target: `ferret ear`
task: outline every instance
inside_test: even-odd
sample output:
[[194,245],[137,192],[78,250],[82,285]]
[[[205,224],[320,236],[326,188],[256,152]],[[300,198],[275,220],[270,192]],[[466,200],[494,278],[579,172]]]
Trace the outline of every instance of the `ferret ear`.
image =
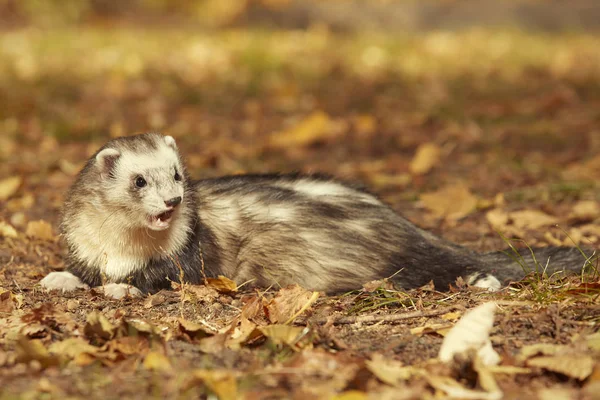
[[177,146],[175,140],[172,136],[164,136],[164,140],[166,144],[176,150],[177,150]]
[[121,154],[118,150],[111,148],[106,148],[99,152],[96,156],[96,167],[100,170],[101,174],[105,176],[109,176],[114,169],[117,160]]

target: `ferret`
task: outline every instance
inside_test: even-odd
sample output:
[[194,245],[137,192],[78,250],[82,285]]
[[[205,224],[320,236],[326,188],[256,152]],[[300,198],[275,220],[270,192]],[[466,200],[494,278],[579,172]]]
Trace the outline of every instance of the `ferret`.
[[[396,285],[404,289],[419,287],[433,281],[437,289],[445,290],[460,277],[473,286],[497,290],[506,282],[524,278],[523,263],[535,271],[531,249],[505,252],[478,253],[443,239],[415,226],[361,186],[345,183],[320,175],[291,174],[239,175],[194,181],[190,179],[174,138],[156,133],[112,139],[100,148],[86,163],[66,196],[60,227],[67,248],[66,271],[49,273],[40,283],[43,288],[68,291],[80,288],[101,287],[107,296],[119,298],[127,294],[140,295],[171,287],[172,282],[202,283],[206,277],[226,276],[239,284],[262,287],[282,287],[295,283],[309,290],[336,293],[358,289],[366,282],[389,277]],[[577,248],[561,247],[533,248],[536,259],[551,273],[560,270],[580,270],[587,261]]]

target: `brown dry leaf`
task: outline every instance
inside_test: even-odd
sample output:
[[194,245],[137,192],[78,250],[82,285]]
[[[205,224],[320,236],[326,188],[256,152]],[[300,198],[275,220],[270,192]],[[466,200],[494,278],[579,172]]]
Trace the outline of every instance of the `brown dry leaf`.
[[600,217],[600,206],[597,201],[593,200],[589,200],[585,201],[580,201],[576,203],[573,207],[571,212],[569,215],[569,220],[579,222],[587,222],[592,221]]
[[190,380],[185,386],[185,390],[203,383],[221,400],[237,400],[237,383],[236,376],[232,371],[226,370],[210,370],[200,369],[194,371]]
[[550,371],[559,373],[569,377],[577,379],[582,381],[592,374],[594,366],[594,361],[592,357],[585,354],[578,353],[574,354],[570,354],[551,356],[536,357],[528,360],[526,365],[530,367],[538,367]]
[[238,350],[242,345],[262,336],[262,332],[258,329],[256,324],[244,318],[242,318],[239,326],[235,328],[230,336],[227,341],[226,346],[231,349]]
[[26,233],[27,236],[43,240],[54,241],[55,239],[52,228],[51,224],[43,220],[39,220],[37,221],[31,221],[27,224]]
[[155,294],[148,297],[144,302],[144,308],[148,309],[158,305],[162,304],[167,300],[165,295],[160,292]]
[[303,288],[297,285],[291,285],[280,290],[277,294],[266,306],[268,312],[268,316],[271,323],[289,323],[288,321],[299,311],[316,300],[314,293]]
[[194,298],[206,302],[213,302],[219,297],[219,293],[212,287],[204,285],[190,285],[186,284],[182,286],[174,282],[173,281],[172,285],[175,290],[181,288],[181,294],[184,301],[189,301]]
[[219,292],[229,294],[237,292],[237,287],[236,283],[232,280],[224,276],[220,275],[219,274],[218,278],[207,278],[207,285],[212,288],[213,288]]
[[256,328],[266,337],[270,339],[273,343],[277,345],[286,344],[294,348],[298,342],[307,332],[308,328],[300,327],[295,327],[287,325],[270,325],[268,326],[260,327]]
[[477,202],[477,197],[472,194],[467,186],[461,183],[458,183],[453,185],[449,185],[435,192],[422,194],[421,199],[425,207],[432,211],[436,217],[443,217],[449,220],[457,220],[464,217],[472,212],[476,208]]
[[435,333],[445,337],[450,330],[453,326],[452,324],[427,324],[429,325],[414,328],[410,329],[410,333],[417,336],[421,336],[425,334],[431,334]]
[[22,178],[19,176],[14,176],[0,180],[0,201],[4,201],[16,193],[20,186],[22,182]]
[[104,315],[95,310],[88,314],[86,319],[86,323],[84,327],[84,333],[87,337],[92,338],[98,337],[105,340],[108,340],[114,337],[116,329]]
[[263,315],[263,308],[261,300],[257,296],[253,296],[246,302],[242,308],[241,315],[242,318],[251,320],[255,318],[260,315]]
[[443,376],[427,376],[427,380],[432,387],[446,394],[445,398],[467,399],[476,400],[497,400],[501,399],[503,395],[502,392],[489,392],[474,390],[466,388],[452,378]]
[[112,354],[116,356],[121,355],[127,356],[143,354],[147,352],[149,348],[149,342],[147,338],[140,336],[127,336],[114,339],[106,343],[101,349],[105,351],[109,354]]
[[536,229],[549,226],[554,225],[558,222],[558,219],[543,212],[538,210],[521,210],[521,211],[510,212],[510,217],[515,227],[523,229]]
[[43,368],[58,365],[60,360],[56,355],[52,355],[44,346],[41,340],[36,339],[34,340],[29,340],[23,336],[18,339],[16,346],[16,361],[22,363],[27,363],[34,360],[39,362]]
[[0,237],[17,238],[18,234],[16,230],[9,224],[3,221],[0,221]]
[[321,111],[316,111],[294,126],[284,131],[274,133],[270,138],[269,142],[272,146],[280,148],[306,146],[322,139],[329,138],[332,134],[332,122],[329,116],[325,113]]
[[[13,302],[13,297],[11,292],[9,291],[4,291],[0,293],[0,313],[5,313],[10,314],[15,308],[15,306]],[[0,287],[0,291],[2,290]]]
[[172,366],[169,359],[163,354],[159,352],[155,351],[150,351],[144,359],[143,363],[143,367],[148,370],[164,372],[172,371]]
[[499,231],[504,231],[509,224],[509,214],[500,209],[494,209],[486,212],[486,218],[491,227]]
[[188,339],[192,340],[201,339],[215,334],[215,332],[211,332],[207,330],[205,325],[203,325],[180,318],[178,321],[179,323],[179,329],[181,333],[185,335]]
[[522,348],[517,358],[519,360],[522,362],[529,358],[539,355],[554,355],[568,350],[567,346],[547,343],[539,343],[537,344],[529,345]]
[[54,354],[64,359],[76,359],[80,354],[84,353],[90,355],[95,355],[100,352],[99,348],[89,344],[88,342],[83,339],[78,337],[69,338],[59,342],[55,342],[50,345],[48,349],[50,353]]
[[439,164],[440,160],[441,151],[440,147],[436,144],[432,143],[424,143],[417,148],[416,153],[409,166],[410,172],[415,175],[420,175],[425,174],[431,170],[434,167]]
[[421,369],[411,366],[405,366],[399,361],[387,359],[382,355],[376,352],[371,358],[372,359],[365,362],[367,369],[375,375],[378,379],[387,384],[394,386],[398,385],[414,376],[420,376],[425,375],[425,371]]

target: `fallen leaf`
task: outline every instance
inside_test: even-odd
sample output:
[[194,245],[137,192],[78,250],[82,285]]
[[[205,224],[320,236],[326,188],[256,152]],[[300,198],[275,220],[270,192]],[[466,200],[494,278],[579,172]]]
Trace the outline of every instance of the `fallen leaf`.
[[510,212],[510,218],[512,221],[514,226],[518,228],[529,229],[536,229],[549,226],[554,225],[558,222],[558,219],[543,212],[538,210],[521,210],[521,211]]
[[429,324],[421,327],[417,327],[410,329],[410,333],[417,336],[421,336],[425,334],[430,334],[435,333],[445,337],[452,327],[452,324]]
[[329,116],[325,113],[321,111],[316,111],[294,126],[284,131],[274,133],[270,138],[269,142],[272,146],[280,148],[305,146],[325,138],[332,136],[332,130],[331,128],[332,122]]
[[69,338],[59,342],[55,342],[50,345],[48,349],[50,353],[51,353],[66,359],[73,359],[77,358],[80,354],[85,353],[91,355],[97,354],[100,350],[99,348],[90,344],[82,338],[76,337],[74,338]]
[[44,346],[40,339],[29,340],[23,336],[18,339],[16,346],[16,353],[17,351],[16,361],[22,363],[27,363],[31,361],[38,361],[43,368],[54,366],[59,364],[59,358],[52,354]]
[[277,345],[286,344],[294,348],[298,342],[307,332],[308,328],[302,327],[295,327],[287,325],[270,325],[266,326],[257,328],[260,332],[272,342]]
[[84,333],[87,337],[92,338],[98,337],[105,340],[109,340],[114,336],[116,329],[108,320],[104,315],[99,312],[94,310],[88,314],[86,319],[86,323],[84,327]]
[[10,314],[15,308],[15,307],[12,300],[12,293],[9,291],[4,291],[0,293],[0,313],[5,313]]
[[144,308],[148,309],[158,305],[162,304],[167,300],[165,295],[163,293],[159,292],[146,298],[144,302]]
[[530,359],[525,364],[530,367],[538,367],[549,371],[556,372],[575,379],[582,381],[592,374],[594,366],[594,361],[592,357],[585,354],[576,353],[569,355],[543,356]]
[[0,237],[18,238],[18,234],[16,230],[9,224],[3,221],[0,221]]
[[297,285],[291,285],[280,290],[277,294],[266,306],[270,322],[274,324],[279,323],[289,323],[290,318],[294,317],[299,311],[306,308],[315,301],[318,296],[318,292],[311,292]]
[[486,212],[486,218],[491,227],[497,230],[502,231],[506,229],[506,227],[509,223],[509,214],[500,209],[494,209]]
[[594,200],[578,201],[573,207],[568,217],[571,222],[589,222],[594,220],[600,217],[600,206],[597,201]]
[[217,332],[212,332],[208,330],[206,326],[190,321],[180,318],[178,321],[179,325],[179,329],[186,337],[192,341],[197,339],[201,339],[213,335]]
[[150,351],[144,359],[143,363],[143,367],[148,370],[164,372],[168,372],[172,370],[171,364],[168,358],[163,354],[159,352],[155,351]]
[[365,400],[369,399],[369,397],[367,393],[355,390],[351,390],[329,397],[329,400]]
[[503,397],[503,393],[499,391],[497,392],[488,392],[469,389],[464,387],[458,382],[450,377],[438,376],[428,376],[427,380],[432,387],[443,392],[447,395],[446,398],[466,399],[475,400],[498,400]]
[[19,176],[14,176],[0,180],[0,201],[4,201],[6,200],[16,193],[22,182],[22,178]]
[[237,393],[237,381],[236,376],[232,371],[226,370],[208,370],[202,369],[200,370],[195,370],[192,375],[191,378],[184,387],[187,390],[192,387],[202,384],[206,385],[216,396],[220,400],[235,400],[238,398]]
[[207,278],[207,285],[212,288],[219,292],[229,294],[237,292],[237,287],[236,283],[232,280],[224,276],[220,275],[219,274],[218,278]]
[[436,144],[432,143],[424,143],[417,148],[416,153],[409,165],[409,169],[412,174],[416,175],[420,175],[425,174],[431,170],[435,166],[439,164],[440,160],[441,151],[440,147]]
[[55,237],[53,233],[52,226],[47,222],[43,220],[36,221],[31,221],[27,224],[26,233],[27,236],[43,240],[54,241]]
[[478,198],[474,196],[465,185],[457,183],[453,185],[449,185],[435,192],[422,194],[421,200],[426,208],[433,212],[436,217],[443,217],[450,220],[457,220],[464,217],[472,212],[476,207]]
[[381,381],[389,385],[396,386],[409,379],[414,376],[422,376],[427,373],[423,370],[410,366],[405,366],[399,361],[387,359],[379,353],[375,353],[371,358],[372,359],[365,362],[367,369],[375,375]]
[[500,357],[493,349],[489,338],[489,334],[493,326],[494,318],[494,314],[497,307],[494,302],[489,302],[480,305],[465,314],[446,335],[442,344],[439,354],[439,360],[446,362],[452,361],[455,355],[464,353],[473,348],[484,365],[495,365],[499,363]]

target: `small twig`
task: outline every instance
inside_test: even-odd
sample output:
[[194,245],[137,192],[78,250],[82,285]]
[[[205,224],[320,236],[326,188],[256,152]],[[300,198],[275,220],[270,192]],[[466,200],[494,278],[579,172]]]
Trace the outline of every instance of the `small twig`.
[[457,306],[451,306],[449,307],[441,308],[433,310],[417,311],[399,314],[389,314],[383,315],[377,314],[371,315],[343,316],[336,318],[329,317],[323,318],[314,318],[301,321],[297,321],[297,324],[305,324],[309,322],[321,325],[327,323],[329,319],[334,325],[362,323],[373,323],[384,322],[391,323],[404,320],[423,317],[430,317],[444,314],[461,307]]
[[205,271],[205,264],[202,251],[202,245],[200,241],[198,243],[199,248],[199,252],[201,264],[201,272],[203,277],[204,285],[208,285],[208,282],[207,277]]

